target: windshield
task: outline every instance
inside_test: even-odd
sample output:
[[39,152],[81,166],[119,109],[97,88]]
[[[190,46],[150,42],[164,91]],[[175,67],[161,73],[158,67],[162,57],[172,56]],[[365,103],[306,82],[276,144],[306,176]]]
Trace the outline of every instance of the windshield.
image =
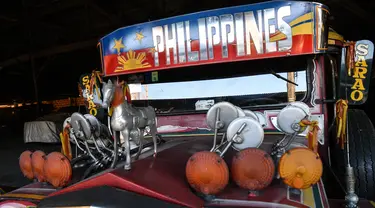
[[[177,99],[208,98],[206,97],[240,96],[247,95],[257,95],[266,94],[283,93],[287,93],[287,82],[278,78],[271,74],[265,74],[263,75],[259,75],[239,77],[197,81],[191,81],[167,83],[145,84],[129,84],[129,85],[133,100],[154,100]],[[295,90],[297,92],[306,92],[306,72],[304,71],[294,72],[295,78],[294,82],[298,85]],[[278,74],[287,79],[287,73],[280,73]]]
[[[285,103],[288,101],[287,86],[287,81],[282,79],[288,79],[288,73],[284,72],[282,73],[276,73],[282,77],[282,78],[279,78],[272,73],[238,77],[203,80],[159,83],[143,84],[129,84],[130,91],[132,96],[132,100],[145,100],[149,101],[166,100],[172,101],[175,100],[186,100],[191,99],[196,100],[196,110],[202,110],[206,108],[198,109],[197,103],[201,102],[205,103],[209,107],[219,98],[235,99],[237,101],[236,105],[250,105],[250,106],[266,104],[276,104]],[[288,85],[293,85],[296,99],[297,100],[303,99],[307,89],[306,82],[306,70],[297,71],[293,72],[292,71],[293,81],[296,85],[290,84]]]
[[304,101],[309,89],[311,67],[312,69],[311,60],[312,56],[307,55],[305,56],[280,58],[274,59],[260,59],[251,61],[222,63],[215,64],[201,65],[156,71],[150,71],[143,73],[131,74],[122,78],[128,82],[133,102],[135,106],[152,106],[157,109],[157,113],[193,113],[200,110],[206,110],[214,104],[223,101],[230,102],[239,107],[251,109],[262,109],[264,106],[277,108],[291,101]]

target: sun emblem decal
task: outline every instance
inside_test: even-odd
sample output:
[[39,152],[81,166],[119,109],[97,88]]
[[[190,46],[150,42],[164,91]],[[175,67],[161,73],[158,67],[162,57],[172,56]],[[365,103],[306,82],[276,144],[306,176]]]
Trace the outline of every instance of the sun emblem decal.
[[126,57],[123,55],[118,55],[117,60],[118,58],[118,63],[119,65],[115,71],[116,72],[124,71],[129,70],[152,67],[151,66],[147,61],[146,58],[146,53],[144,52],[137,53],[130,49],[125,55],[126,55]]

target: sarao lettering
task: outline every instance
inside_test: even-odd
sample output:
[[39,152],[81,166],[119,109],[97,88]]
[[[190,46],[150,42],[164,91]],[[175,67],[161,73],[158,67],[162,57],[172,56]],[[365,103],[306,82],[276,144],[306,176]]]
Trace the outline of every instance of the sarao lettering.
[[354,83],[351,88],[353,90],[350,95],[351,99],[354,101],[359,101],[363,99],[364,95],[363,92],[367,89],[365,89],[363,81],[366,77],[367,72],[368,70],[367,68],[368,66],[366,62],[366,58],[365,58],[368,53],[369,45],[363,44],[358,44],[356,48],[356,53],[357,59],[355,65],[354,72],[352,76],[354,79]]

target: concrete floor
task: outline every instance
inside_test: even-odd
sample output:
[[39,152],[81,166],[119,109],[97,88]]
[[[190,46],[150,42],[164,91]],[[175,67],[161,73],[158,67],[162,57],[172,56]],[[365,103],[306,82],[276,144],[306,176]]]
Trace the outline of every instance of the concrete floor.
[[37,150],[41,150],[47,153],[54,151],[60,151],[60,145],[50,144],[42,144],[34,143],[24,144],[23,139],[22,131],[10,131],[6,129],[1,129],[0,134],[0,188],[7,189],[11,189],[26,185],[31,182],[31,181],[24,177],[19,167],[19,157],[22,152],[26,150],[34,151]]

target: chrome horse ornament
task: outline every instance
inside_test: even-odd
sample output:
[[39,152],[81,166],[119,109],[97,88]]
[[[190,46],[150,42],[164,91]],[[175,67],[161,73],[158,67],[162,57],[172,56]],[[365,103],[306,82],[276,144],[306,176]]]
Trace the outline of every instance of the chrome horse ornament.
[[150,128],[150,132],[152,136],[154,145],[154,157],[156,157],[157,151],[157,139],[156,114],[154,108],[150,106],[146,107],[140,108],[135,107],[128,103],[125,99],[123,87],[124,82],[119,82],[113,83],[110,79],[107,83],[103,81],[102,91],[103,95],[103,102],[102,106],[107,109],[110,105],[113,109],[110,124],[113,131],[119,131],[123,137],[125,142],[126,159],[125,164],[125,169],[130,171],[131,167],[130,144],[130,139],[134,140],[137,143],[139,143],[139,148],[136,157],[137,159],[140,154],[142,150],[143,136],[144,131],[147,126]]

